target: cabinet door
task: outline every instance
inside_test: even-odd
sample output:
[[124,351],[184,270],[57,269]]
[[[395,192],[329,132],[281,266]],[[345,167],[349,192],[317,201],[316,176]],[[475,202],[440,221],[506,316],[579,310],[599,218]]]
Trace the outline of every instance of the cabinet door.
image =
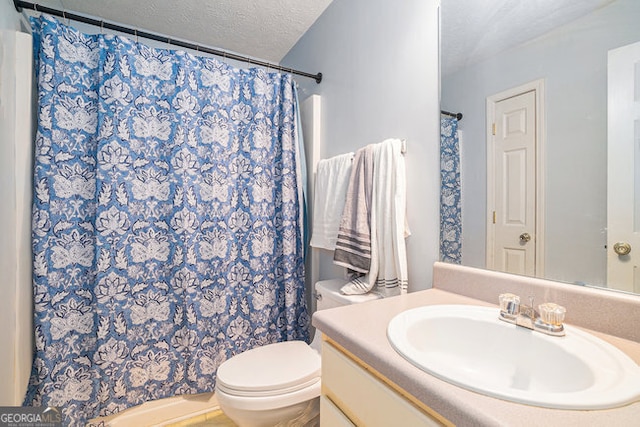
[[330,399],[323,395],[320,399],[320,418],[321,426],[342,427],[356,427],[344,414]]
[[[324,342],[322,350],[322,366],[323,398],[328,399],[357,426],[377,427],[400,426],[410,426],[414,427],[429,426],[442,426],[437,420],[421,410],[404,397],[367,371],[359,364],[331,345]],[[321,416],[321,425],[325,426],[342,425],[332,424]]]

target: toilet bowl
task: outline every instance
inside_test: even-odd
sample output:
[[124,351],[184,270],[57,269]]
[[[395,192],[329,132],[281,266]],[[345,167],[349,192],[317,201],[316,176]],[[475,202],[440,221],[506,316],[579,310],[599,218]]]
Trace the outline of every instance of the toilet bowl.
[[[316,331],[312,344],[308,345],[302,341],[291,341],[274,343],[253,349],[234,356],[221,364],[218,369],[216,383],[216,395],[222,411],[232,420],[241,427],[306,426],[319,425],[320,368],[321,362],[319,351],[321,340],[321,333]],[[318,282],[315,286],[319,310],[379,299],[381,296],[373,293],[353,296],[342,295],[339,290],[346,282],[343,278]]]

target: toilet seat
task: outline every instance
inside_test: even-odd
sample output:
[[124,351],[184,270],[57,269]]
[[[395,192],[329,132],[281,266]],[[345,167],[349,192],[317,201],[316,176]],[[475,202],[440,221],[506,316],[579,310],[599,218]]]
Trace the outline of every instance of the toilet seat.
[[264,410],[288,406],[320,396],[320,355],[303,341],[290,341],[271,344],[244,352],[229,359],[220,365],[217,372],[216,387],[216,392],[219,402],[239,409],[252,410]]
[[230,395],[247,397],[274,396],[295,392],[309,387],[320,381],[320,355],[303,341],[288,341],[275,343],[253,349],[234,356],[220,365],[217,372],[216,387],[221,391]]

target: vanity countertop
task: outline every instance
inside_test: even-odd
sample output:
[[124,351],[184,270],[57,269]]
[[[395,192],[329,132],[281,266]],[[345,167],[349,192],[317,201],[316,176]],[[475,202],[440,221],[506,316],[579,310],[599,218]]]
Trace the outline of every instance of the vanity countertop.
[[[591,411],[578,411],[549,409],[520,404],[486,396],[452,385],[421,370],[404,359],[392,348],[387,339],[386,330],[389,321],[400,312],[425,305],[448,304],[464,304],[492,306],[486,302],[434,288],[405,295],[359,304],[315,312],[312,323],[328,337],[388,379],[456,425],[465,426],[558,426],[627,426],[636,425],[640,419],[640,402],[614,409]],[[640,343],[594,331],[587,331],[619,348],[640,365]]]

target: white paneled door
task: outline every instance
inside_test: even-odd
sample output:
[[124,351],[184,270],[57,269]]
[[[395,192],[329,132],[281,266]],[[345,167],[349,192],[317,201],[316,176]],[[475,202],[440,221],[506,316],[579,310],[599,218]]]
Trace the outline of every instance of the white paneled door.
[[608,199],[607,216],[608,220],[607,241],[607,287],[640,293],[640,273],[639,269],[640,259],[640,43],[635,43],[609,51],[608,68]]
[[492,158],[488,163],[494,166],[488,173],[492,182],[488,192],[494,196],[489,201],[489,206],[493,206],[488,219],[488,268],[511,273],[528,275],[532,276],[536,274],[536,125],[536,91],[532,90],[496,101],[493,105],[493,122],[491,126],[490,139]]

